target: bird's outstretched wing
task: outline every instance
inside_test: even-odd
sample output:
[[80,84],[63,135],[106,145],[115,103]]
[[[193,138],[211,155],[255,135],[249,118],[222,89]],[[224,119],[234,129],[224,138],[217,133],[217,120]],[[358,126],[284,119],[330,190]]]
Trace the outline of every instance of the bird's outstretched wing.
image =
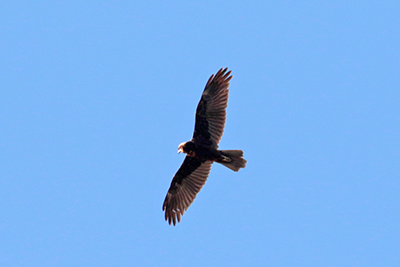
[[231,71],[227,72],[227,68],[223,69],[221,68],[216,74],[211,76],[207,83],[202,95],[201,99],[197,107],[196,114],[195,131],[194,129],[193,141],[199,144],[208,145],[218,149],[218,144],[223,134],[226,117],[226,109],[228,101],[229,91],[228,89],[231,78]]
[[175,175],[172,181],[163,205],[163,209],[165,212],[165,219],[169,224],[173,223],[176,226],[176,221],[180,222],[181,217],[195,199],[197,194],[201,189],[205,183],[210,172],[212,161],[201,161],[197,158],[186,156],[185,160]]

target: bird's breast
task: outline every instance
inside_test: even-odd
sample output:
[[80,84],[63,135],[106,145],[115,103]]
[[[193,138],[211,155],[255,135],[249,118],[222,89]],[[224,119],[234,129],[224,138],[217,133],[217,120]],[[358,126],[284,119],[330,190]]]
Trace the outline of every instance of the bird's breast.
[[186,154],[190,157],[197,157],[197,156],[196,152],[192,150],[193,151],[190,151]]

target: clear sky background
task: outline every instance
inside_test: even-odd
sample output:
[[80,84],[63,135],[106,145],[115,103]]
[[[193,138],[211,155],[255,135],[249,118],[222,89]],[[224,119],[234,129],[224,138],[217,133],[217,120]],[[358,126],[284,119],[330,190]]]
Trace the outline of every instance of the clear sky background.
[[[400,266],[400,1],[207,1],[192,3],[185,1],[29,1],[1,1],[0,9],[0,266],[352,266]],[[176,227],[166,224],[161,207],[172,178],[185,157],[177,152],[178,144],[192,138],[195,110],[208,77],[222,67],[230,67],[234,76],[231,82],[227,121],[220,147],[224,149],[244,149],[248,165],[237,173],[215,163],[208,181]]]

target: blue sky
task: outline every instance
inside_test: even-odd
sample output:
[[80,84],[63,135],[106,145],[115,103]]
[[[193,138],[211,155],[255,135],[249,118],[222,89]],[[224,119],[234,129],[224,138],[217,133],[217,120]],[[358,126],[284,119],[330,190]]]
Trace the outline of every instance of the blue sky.
[[[0,266],[361,266],[398,266],[400,262],[400,143],[399,139],[400,127],[400,3],[395,1],[202,1],[198,3],[146,1],[142,3],[135,1],[3,1],[0,5],[0,210]],[[192,137],[195,110],[207,79],[221,67],[230,67],[234,76],[231,82],[227,121],[220,147],[224,149],[243,149],[248,163],[246,168],[237,173],[214,163],[208,182],[175,228],[165,222],[161,206],[173,176],[185,157],[176,153],[178,144]]]

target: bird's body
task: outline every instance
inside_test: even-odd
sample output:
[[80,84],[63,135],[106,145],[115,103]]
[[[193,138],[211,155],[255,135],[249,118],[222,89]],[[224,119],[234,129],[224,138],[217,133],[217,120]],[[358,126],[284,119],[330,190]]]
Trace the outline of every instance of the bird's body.
[[201,160],[202,159],[206,159],[215,161],[219,158],[221,157],[221,153],[216,149],[212,147],[208,146],[204,146],[200,144],[196,144],[196,143],[192,141],[188,141],[188,142],[183,143],[181,147],[180,146],[181,151],[178,150],[178,153],[183,152],[187,154],[188,156],[195,157]]
[[196,111],[196,118],[195,129],[192,140],[180,144],[178,148],[178,153],[182,152],[186,153],[186,158],[178,171],[175,175],[172,181],[163,205],[163,210],[165,210],[165,219],[170,223],[176,224],[176,221],[180,222],[180,218],[191,204],[194,200],[197,194],[205,183],[210,171],[212,162],[218,162],[235,171],[245,167],[246,161],[243,157],[243,151],[239,150],[218,150],[218,145],[224,130],[227,103],[229,90],[230,72],[225,68],[218,71],[216,75],[212,75],[208,81],[204,90]]
[[[215,147],[201,145],[196,143],[192,141],[188,141],[180,145],[178,149],[178,153],[185,152],[187,156],[196,158],[200,160],[200,161],[207,160],[223,164],[227,164],[232,162],[235,157],[240,157],[244,154],[241,150],[220,150],[213,148]],[[241,161],[242,164],[240,164],[236,167],[233,166],[232,168],[235,172],[239,170],[245,162]]]

